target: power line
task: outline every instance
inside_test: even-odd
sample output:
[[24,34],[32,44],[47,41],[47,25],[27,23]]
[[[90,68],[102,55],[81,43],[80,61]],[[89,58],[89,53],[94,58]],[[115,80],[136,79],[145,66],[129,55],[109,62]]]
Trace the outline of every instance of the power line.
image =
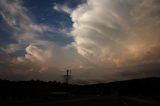
[[64,74],[64,79],[66,84],[69,84],[69,80],[71,79],[71,70],[67,69],[66,72],[65,76]]

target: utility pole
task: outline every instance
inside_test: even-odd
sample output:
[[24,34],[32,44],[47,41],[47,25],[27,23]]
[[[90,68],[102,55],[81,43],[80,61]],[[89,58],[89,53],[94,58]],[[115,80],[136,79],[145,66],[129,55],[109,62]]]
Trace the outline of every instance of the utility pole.
[[66,70],[66,75],[64,75],[65,83],[68,84],[69,84],[69,80],[71,79],[71,70],[66,69],[68,70]]

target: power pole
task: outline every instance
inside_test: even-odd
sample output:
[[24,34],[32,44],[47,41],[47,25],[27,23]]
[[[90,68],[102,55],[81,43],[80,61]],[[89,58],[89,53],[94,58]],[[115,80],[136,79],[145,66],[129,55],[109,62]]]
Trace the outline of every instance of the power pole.
[[66,70],[66,75],[64,75],[65,83],[68,84],[69,84],[69,80],[71,79],[71,70],[66,69],[68,70]]

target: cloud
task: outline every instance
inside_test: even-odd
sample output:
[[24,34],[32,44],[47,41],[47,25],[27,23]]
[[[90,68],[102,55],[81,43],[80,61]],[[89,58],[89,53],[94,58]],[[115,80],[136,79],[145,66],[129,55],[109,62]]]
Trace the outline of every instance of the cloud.
[[[76,51],[73,46],[69,45],[64,47],[58,45],[51,42],[38,40],[33,43],[32,43],[25,49],[26,53],[25,56],[19,56],[12,61],[13,66],[20,65],[18,66],[23,67],[24,65],[24,69],[27,72],[31,73],[30,70],[32,70],[32,75],[31,76],[35,75],[37,72],[37,76],[35,78],[46,80],[63,80],[63,75],[65,74],[65,70],[68,68],[74,70],[75,74],[76,73],[82,68],[83,62],[83,58],[82,60]],[[23,73],[23,71],[22,71],[18,73]],[[80,65],[81,63],[81,67]]]
[[16,0],[11,1],[9,0],[1,0],[0,3],[1,10],[0,13],[3,18],[7,24],[12,30],[10,31],[14,31],[12,33],[15,38],[20,42],[21,42],[34,39],[35,37],[36,36],[37,36],[46,31],[51,31],[51,28],[45,25],[41,24],[37,24],[30,18],[32,17],[29,13],[27,9],[22,5],[22,1]]
[[23,77],[27,79],[31,78],[47,80],[58,79],[64,74],[64,70],[68,68],[72,70],[74,80],[88,80],[88,82],[103,81],[109,81],[126,79],[142,77],[156,76],[160,75],[159,71],[160,57],[159,58],[160,49],[159,37],[160,31],[159,29],[160,25],[159,11],[160,9],[158,0],[100,0],[102,1],[94,0],[88,0],[84,3],[79,5],[77,8],[71,9],[65,5],[55,4],[53,8],[57,11],[61,12],[65,12],[70,15],[73,22],[73,24],[70,32],[66,31],[61,31],[74,39],[74,41],[67,45],[61,46],[54,42],[40,39],[36,36],[43,34],[43,32],[51,30],[49,26],[35,23],[28,13],[28,10],[22,6],[22,2],[18,1],[7,1],[1,0],[0,7],[2,9],[1,14],[8,25],[8,26],[12,28],[14,37],[20,42],[20,47],[14,44],[7,45],[7,48],[3,49],[6,53],[12,53],[20,49],[24,49],[25,54],[11,58],[11,62],[6,61],[8,64],[10,72],[7,71],[5,75],[8,75],[8,77],[14,77],[19,76],[19,80]]
[[6,45],[8,46],[4,48],[1,48],[2,50],[8,54],[13,53],[19,50],[20,48],[18,44],[8,44],[10,45]]
[[[159,63],[159,58],[158,54],[160,49],[159,46],[159,33],[160,33],[159,29],[160,25],[159,23],[160,19],[158,13],[159,9],[159,2],[156,0],[125,0],[101,0],[101,2],[94,0],[87,0],[87,2],[81,5],[70,14],[73,22],[73,29],[71,33],[75,41],[74,43],[78,53],[96,65],[97,73],[100,72],[108,74],[116,74],[121,72],[102,70],[99,67],[106,69],[117,70],[122,67],[125,71],[125,67],[129,67],[133,68],[145,63],[147,66],[149,62],[154,63]],[[150,71],[142,72],[145,74],[152,73],[150,69]],[[137,67],[135,73],[140,71]],[[142,66],[145,68],[145,65]]]
[[70,14],[72,13],[72,9],[70,8],[66,5],[62,5],[55,3],[54,4],[53,9],[60,12],[64,12]]
[[[54,54],[49,54],[51,50],[45,48],[48,48],[51,44],[52,43],[45,44],[45,43],[40,45],[44,46],[46,47],[44,48],[40,48],[34,45],[31,45],[35,42],[37,43],[45,42],[45,40],[38,40],[41,38],[37,38],[46,32],[54,32],[54,28],[52,28],[47,25],[36,23],[32,17],[33,17],[29,11],[23,6],[23,2],[19,0],[12,0],[14,1],[6,0],[1,0],[0,3],[0,14],[2,17],[7,26],[10,30],[11,37],[13,37],[16,41],[17,42],[7,44],[7,45],[3,47],[1,45],[0,53],[2,53],[2,57],[0,62],[4,63],[0,65],[1,71],[1,78],[16,79],[23,80],[21,79],[51,79],[52,81],[51,76],[48,75],[53,75],[56,80],[56,75],[54,75],[50,73],[45,74],[49,76],[43,77],[46,75],[41,74],[44,70],[49,70],[44,73],[51,72],[51,70],[58,70],[60,69],[53,68],[47,69],[48,66],[43,66],[43,63],[46,62],[45,64],[49,63],[49,58],[52,57],[48,55],[52,55]],[[48,50],[45,53],[44,52],[44,50]]]

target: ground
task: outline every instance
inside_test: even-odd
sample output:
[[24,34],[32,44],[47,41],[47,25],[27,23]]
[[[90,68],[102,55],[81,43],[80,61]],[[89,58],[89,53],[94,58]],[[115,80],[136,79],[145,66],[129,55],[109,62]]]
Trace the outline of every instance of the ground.
[[100,96],[96,95],[98,96],[92,96],[78,97],[74,97],[74,96],[63,99],[58,100],[54,100],[42,101],[44,100],[39,101],[25,102],[21,102],[21,101],[13,103],[10,102],[1,104],[1,106],[9,106],[7,105],[16,106],[160,106],[160,97],[135,97],[119,96]]

